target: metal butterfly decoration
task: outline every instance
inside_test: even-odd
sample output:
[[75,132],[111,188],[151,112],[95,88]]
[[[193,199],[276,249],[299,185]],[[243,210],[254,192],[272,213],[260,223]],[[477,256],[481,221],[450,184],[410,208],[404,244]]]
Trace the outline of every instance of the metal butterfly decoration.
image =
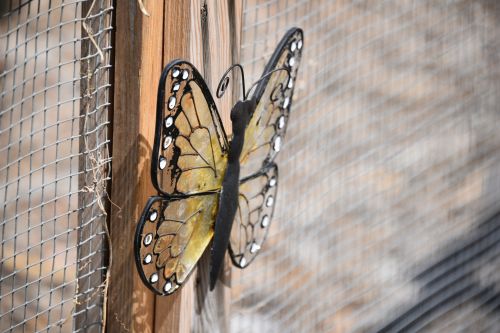
[[194,66],[186,61],[176,60],[167,65],[160,78],[157,100],[156,125],[151,167],[151,180],[159,195],[149,198],[138,222],[134,243],[135,260],[142,280],[154,292],[161,295],[171,294],[185,282],[212,239],[210,275],[210,289],[214,288],[227,247],[233,263],[240,268],[246,267],[257,255],[266,237],[273,214],[278,182],[278,167],[273,161],[280,150],[288,122],[294,86],[303,45],[303,31],[295,27],[286,33],[266,66],[262,76],[246,93],[242,65],[234,65],[225,73],[217,88],[217,97],[221,98],[229,82],[229,71],[239,69],[242,75],[243,100],[237,102],[231,111],[233,135],[230,143],[225,133],[213,99],[205,82]]

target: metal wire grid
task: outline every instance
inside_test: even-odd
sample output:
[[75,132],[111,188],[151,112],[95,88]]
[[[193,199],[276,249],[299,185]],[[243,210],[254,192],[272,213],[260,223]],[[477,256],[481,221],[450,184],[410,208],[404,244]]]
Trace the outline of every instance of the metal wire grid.
[[110,161],[108,153],[108,126],[111,14],[111,0],[77,1],[2,1],[0,8],[0,46],[4,51],[0,61],[1,108],[0,115],[0,201],[2,206],[0,228],[2,236],[0,278],[0,332],[62,331],[67,332],[101,327],[102,319],[104,276],[106,267],[105,238],[104,234],[106,186]]
[[498,130],[500,97],[500,4],[494,1],[358,1],[246,0],[243,23],[242,62],[250,79],[256,80],[283,33],[292,26],[303,27],[305,36],[305,46],[284,148],[278,159],[280,175],[277,209],[269,237],[259,258],[232,280],[231,330],[235,332],[270,332],[433,331],[446,332],[499,331],[500,285],[500,220],[495,213],[500,210],[500,134]]

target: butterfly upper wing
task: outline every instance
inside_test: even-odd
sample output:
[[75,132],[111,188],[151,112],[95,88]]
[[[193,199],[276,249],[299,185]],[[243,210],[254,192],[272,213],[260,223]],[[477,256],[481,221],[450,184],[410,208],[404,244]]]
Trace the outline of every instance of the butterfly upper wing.
[[158,94],[156,127],[151,168],[151,178],[154,186],[162,195],[171,196],[216,191],[220,189],[227,163],[228,142],[219,115],[212,97],[202,77],[193,65],[185,61],[177,60],[167,65],[161,76]]
[[219,194],[227,164],[228,145],[226,136],[212,97],[203,79],[194,66],[187,62],[176,60],[167,65],[161,76],[158,92],[155,137],[152,155],[151,172],[152,183],[161,195],[149,198],[139,221],[136,231],[134,252],[138,271],[145,284],[156,293],[165,295],[171,293],[184,283],[213,237],[213,226],[219,203]]
[[256,98],[257,104],[246,130],[244,144],[240,159],[240,178],[244,179],[259,172],[263,167],[272,162],[281,148],[287,125],[297,71],[300,62],[303,43],[303,34],[301,29],[293,28],[287,32],[281,41],[266,67],[263,76],[277,69],[286,68],[288,72],[284,70],[276,71],[257,85],[252,98]]
[[238,208],[231,233],[229,250],[233,263],[240,268],[247,266],[255,257],[259,251],[267,235],[274,210],[274,205],[277,193],[278,175],[278,170],[276,164],[271,164],[268,168],[240,182]]
[[135,254],[137,267],[142,280],[150,289],[159,294],[165,295],[170,294],[186,281],[213,236],[213,224],[215,220],[219,195],[214,193],[169,199],[158,196],[149,199],[139,221],[135,237]]

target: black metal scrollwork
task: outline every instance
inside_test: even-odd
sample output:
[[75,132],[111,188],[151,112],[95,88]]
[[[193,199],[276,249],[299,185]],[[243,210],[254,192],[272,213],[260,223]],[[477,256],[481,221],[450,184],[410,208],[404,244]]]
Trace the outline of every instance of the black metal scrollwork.
[[[230,78],[229,73],[236,68],[240,69],[241,77],[241,82],[242,88],[243,100],[246,100],[252,90],[262,81],[267,79],[274,73],[280,71],[285,71],[288,76],[288,81],[291,75],[290,70],[284,67],[275,69],[263,75],[260,79],[253,83],[251,87],[246,92],[245,87],[245,80],[243,67],[239,64],[234,64],[228,68],[220,80],[217,87],[216,94],[217,98],[222,98],[230,82]],[[279,89],[283,92],[285,88],[281,83],[275,89]]]
[[223,96],[230,82],[230,78],[229,73],[236,68],[239,68],[241,75],[242,92],[244,101],[246,99],[245,90],[245,83],[244,72],[243,67],[239,64],[234,64],[226,70],[226,71],[220,80],[218,86],[217,85],[216,95],[219,100]]

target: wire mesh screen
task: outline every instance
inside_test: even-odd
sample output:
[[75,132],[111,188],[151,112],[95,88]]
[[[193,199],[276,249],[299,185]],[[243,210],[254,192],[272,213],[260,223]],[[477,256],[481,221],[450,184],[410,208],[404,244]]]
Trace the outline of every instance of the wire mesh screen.
[[106,189],[110,159],[108,152],[108,117],[110,68],[111,0],[75,1],[39,1],[11,0],[0,3],[0,47],[3,52],[0,59],[1,110],[0,115],[0,189],[1,219],[0,332],[62,331],[66,332],[99,328],[102,324],[103,298],[106,264]]
[[500,4],[495,1],[411,1],[387,0],[383,1],[353,0],[349,1],[247,0],[244,9],[241,57],[246,70],[254,81],[259,76],[280,38],[289,27],[298,26],[304,29],[304,50],[284,149],[278,159],[280,170],[280,186],[275,217],[263,251],[254,263],[233,279],[231,329],[235,332],[366,332],[371,331],[498,332],[500,328],[500,219],[495,213],[500,210],[500,33]]

